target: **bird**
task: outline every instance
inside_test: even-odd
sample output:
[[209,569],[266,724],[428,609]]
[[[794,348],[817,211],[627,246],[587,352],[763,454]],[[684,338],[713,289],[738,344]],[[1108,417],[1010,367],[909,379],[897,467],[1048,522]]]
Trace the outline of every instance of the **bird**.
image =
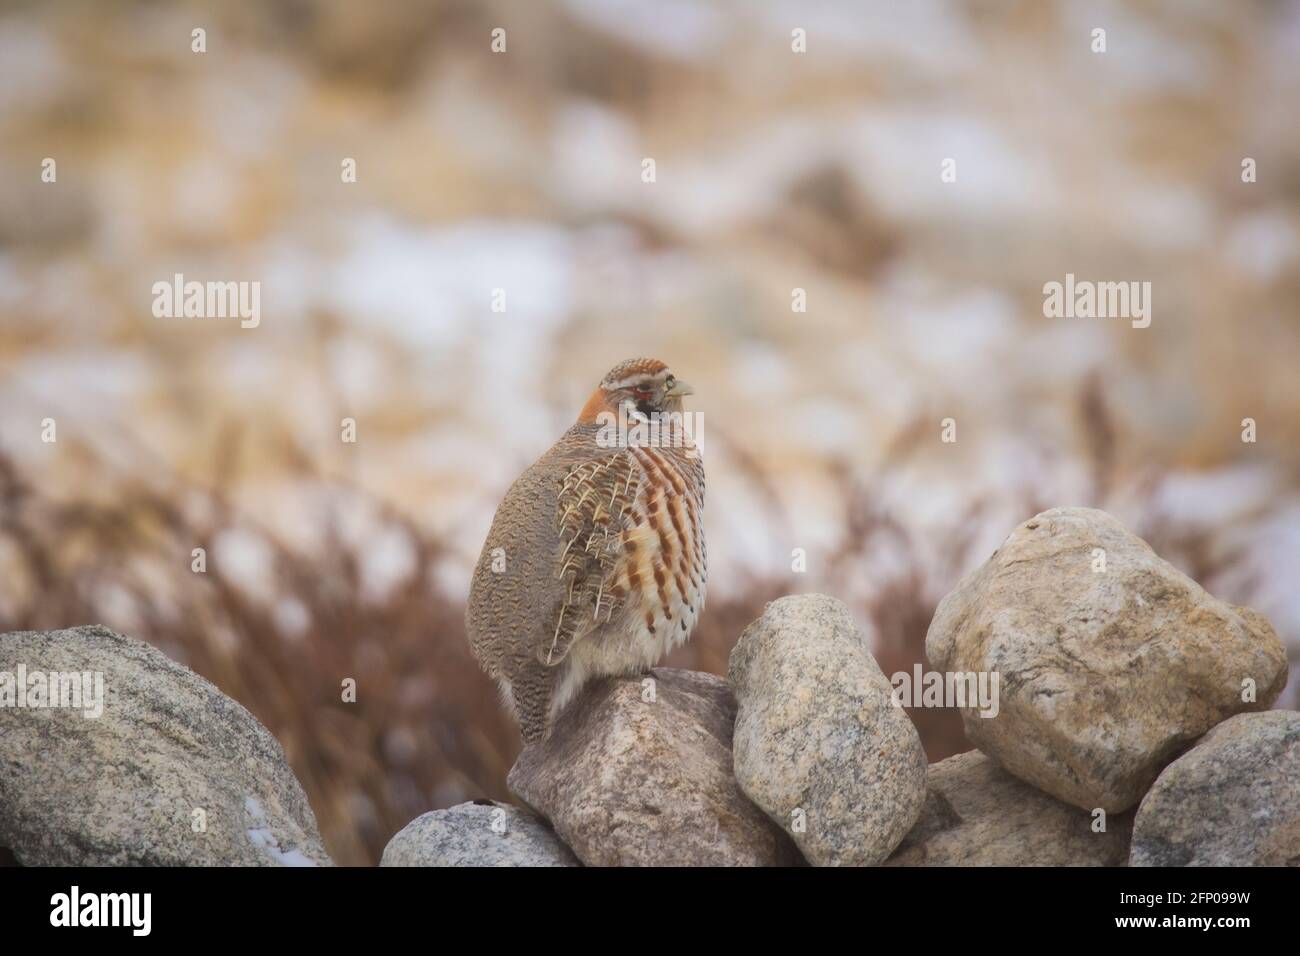
[[705,477],[695,429],[690,428],[681,400],[695,392],[658,359],[637,358],[618,363],[603,377],[572,425],[553,446],[515,480],[498,507],[473,573],[466,611],[466,628],[472,655],[500,688],[503,702],[516,719],[525,746],[548,739],[556,719],[587,682],[600,677],[644,673],[670,650],[688,640],[703,610],[707,589],[707,558],[703,524]]

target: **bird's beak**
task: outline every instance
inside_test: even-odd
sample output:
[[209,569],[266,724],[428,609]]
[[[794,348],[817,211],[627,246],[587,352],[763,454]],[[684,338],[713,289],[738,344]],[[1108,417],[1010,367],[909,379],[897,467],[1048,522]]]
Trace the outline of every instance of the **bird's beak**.
[[687,382],[680,380],[676,380],[670,389],[665,390],[666,397],[680,397],[694,394],[694,389]]

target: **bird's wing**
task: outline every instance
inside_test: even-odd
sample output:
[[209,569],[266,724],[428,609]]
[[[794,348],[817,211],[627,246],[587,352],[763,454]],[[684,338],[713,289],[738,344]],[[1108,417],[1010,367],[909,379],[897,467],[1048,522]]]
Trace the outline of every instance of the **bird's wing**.
[[538,649],[538,658],[544,665],[555,666],[562,662],[575,641],[619,613],[627,593],[617,583],[620,562],[624,554],[624,536],[633,523],[632,508],[644,479],[642,468],[626,449],[615,453],[577,463],[564,473],[557,501],[556,521],[559,537],[556,571],[561,587],[560,599],[547,622],[550,636]]

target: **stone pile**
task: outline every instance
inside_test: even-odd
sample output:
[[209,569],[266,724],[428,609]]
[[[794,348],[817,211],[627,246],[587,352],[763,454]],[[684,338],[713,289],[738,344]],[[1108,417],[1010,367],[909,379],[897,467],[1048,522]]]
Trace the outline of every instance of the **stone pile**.
[[562,718],[547,742],[524,751],[509,778],[512,791],[586,865],[770,865],[802,861],[817,865],[1091,865],[1280,864],[1300,861],[1300,714],[1267,711],[1287,680],[1284,647],[1261,614],[1216,600],[1103,511],[1073,508],[1047,511],[1020,525],[996,552],[940,603],[926,638],[928,663],[939,674],[984,677],[997,694],[995,708],[970,698],[958,702],[968,739],[979,749],[928,766],[916,731],[843,603],[814,593],[778,599],[742,634],[730,657],[727,680],[668,669],[596,684]]
[[[730,656],[727,678],[669,669],[593,683],[559,718],[548,739],[523,751],[507,779],[523,807],[481,801],[424,814],[393,837],[382,858],[384,866],[771,865],[1294,865],[1300,862],[1300,713],[1268,710],[1286,683],[1285,650],[1263,616],[1215,599],[1104,512],[1072,508],[1047,511],[1022,524],[939,604],[925,641],[929,664],[944,676],[984,680],[996,700],[957,699],[972,750],[928,766],[916,728],[843,603],[814,593],[777,599],[744,631]],[[252,715],[199,676],[138,641],[95,626],[0,635],[0,856],[27,865],[329,865],[315,819],[279,743]]]

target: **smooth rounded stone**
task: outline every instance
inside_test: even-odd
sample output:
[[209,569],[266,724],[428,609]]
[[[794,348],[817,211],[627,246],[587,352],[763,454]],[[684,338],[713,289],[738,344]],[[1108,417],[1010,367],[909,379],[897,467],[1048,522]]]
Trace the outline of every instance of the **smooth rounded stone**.
[[730,655],[728,677],[739,703],[734,740],[734,770],[741,789],[792,837],[806,859],[816,865],[874,865],[884,860],[906,835],[920,815],[925,798],[926,757],[917,731],[904,710],[892,702],[893,689],[870,654],[845,605],[832,597],[810,593],[769,602],[761,618],[749,625]]
[[471,802],[423,814],[394,835],[384,850],[380,865],[386,867],[570,867],[582,865],[546,824],[528,812],[507,804],[486,801],[482,803]]
[[[979,751],[970,751],[930,765],[927,775],[927,797],[920,819],[884,865],[889,866],[1122,866],[1127,861],[1133,821],[1132,813],[1095,818],[1086,811],[1057,800],[1012,776]],[[1101,824],[1106,828],[1101,833],[1093,829]]]
[[1196,745],[1164,769],[1142,801],[1135,819],[1130,866],[1300,866],[1300,714],[1291,710],[1236,715],[1214,728]]
[[[1217,723],[1239,712],[1266,709],[1282,690],[1287,676],[1284,647],[1263,615],[1219,601],[1160,557],[1107,513],[1082,507],[1047,510],[1019,526],[995,553],[941,601],[927,635],[926,652],[933,667],[944,672],[989,672],[999,680],[999,708],[995,717],[981,717],[975,708],[961,708],[967,738],[1018,777],[1077,807],[1120,813],[1134,806],[1166,763]],[[1254,687],[1255,701],[1243,700],[1247,687]]]
[[658,668],[647,675],[594,681],[558,718],[547,740],[524,749],[508,776],[509,786],[527,805],[546,818],[583,863],[594,866],[779,865],[801,862],[791,842],[741,792],[732,774],[731,739],[736,704],[724,681],[710,674]]
[[[0,842],[24,865],[101,865],[240,866],[331,865],[306,796],[288,765],[281,745],[249,712],[205,680],[148,645],[97,625],[55,631],[0,634]],[[80,708],[36,705],[34,674],[90,674]],[[27,706],[16,707],[20,676],[25,676]],[[71,702],[71,681],[64,691],[43,698]],[[102,703],[102,713],[93,716],[95,699]]]

